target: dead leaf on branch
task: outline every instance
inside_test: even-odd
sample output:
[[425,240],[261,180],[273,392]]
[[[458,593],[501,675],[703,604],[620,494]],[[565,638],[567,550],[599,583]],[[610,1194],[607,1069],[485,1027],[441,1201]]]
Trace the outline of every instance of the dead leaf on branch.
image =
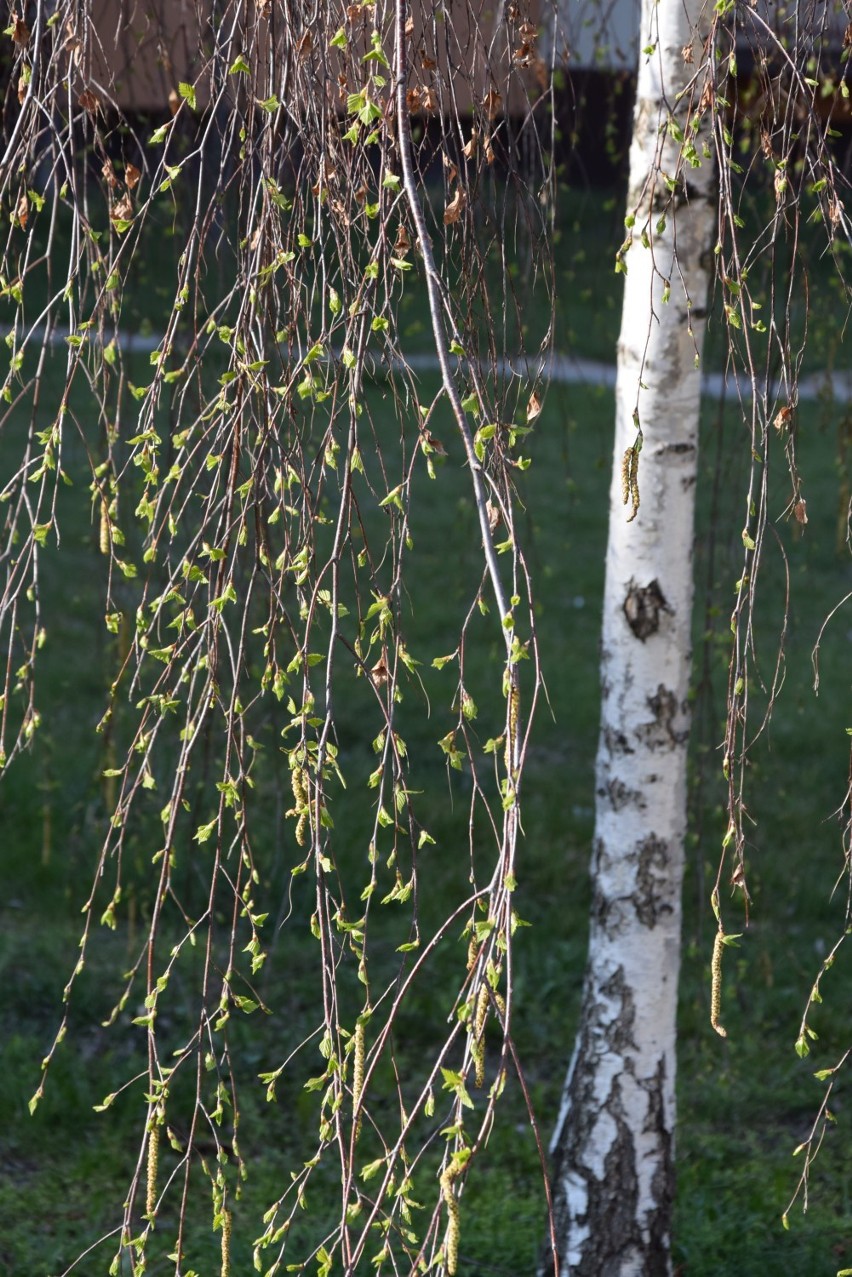
[[385,655],[383,654],[370,671],[370,677],[375,687],[379,688],[388,682],[390,674]]
[[113,205],[110,211],[110,218],[114,221],[128,221],[132,220],[133,214],[133,209],[129,194],[125,192]]
[[296,51],[299,58],[303,60],[308,59],[313,47],[313,35],[310,29],[306,29],[298,42]]
[[84,89],[78,96],[77,101],[78,105],[88,113],[94,115],[100,108],[100,100],[95,93],[88,89]]
[[492,89],[486,94],[482,104],[488,119],[493,120],[500,112],[502,105],[502,98],[499,92]]
[[443,220],[445,225],[450,225],[459,221],[467,201],[464,191],[459,187],[451,201],[447,205],[444,212]]
[[113,164],[111,160],[107,158],[102,167],[102,176],[109,187],[113,189],[119,187],[119,180],[115,172]]
[[28,198],[26,192],[22,191],[15,208],[14,219],[22,230],[26,228],[28,220]]
[[405,257],[410,250],[411,246],[410,238],[406,227],[401,223],[398,228],[395,240],[394,247],[395,254],[399,257]]
[[807,524],[808,520],[806,505],[806,500],[801,498],[793,505],[793,512],[797,522],[801,525]]
[[69,20],[66,24],[66,38],[64,42],[64,48],[72,64],[79,62],[82,49],[82,40],[78,35],[73,20]]
[[540,415],[542,409],[542,405],[540,400],[534,391],[530,397],[527,407],[527,422],[531,422]]
[[11,37],[14,43],[21,47],[25,46],[29,42],[31,34],[30,29],[24,19],[14,12],[10,16]]
[[785,406],[780,409],[775,418],[773,423],[776,430],[780,431],[789,426],[792,416],[792,408],[789,406]]
[[133,190],[138,184],[141,179],[141,173],[139,169],[130,162],[125,165],[124,179],[128,190]]

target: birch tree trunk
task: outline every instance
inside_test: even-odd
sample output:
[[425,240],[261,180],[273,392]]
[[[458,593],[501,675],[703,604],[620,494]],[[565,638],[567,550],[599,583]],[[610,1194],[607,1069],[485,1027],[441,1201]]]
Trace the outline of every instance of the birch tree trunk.
[[559,1277],[651,1277],[668,1272],[673,1179],[676,1015],[680,944],[691,631],[693,525],[700,398],[700,353],[714,232],[713,164],[700,122],[712,104],[711,67],[698,26],[702,5],[695,0],[644,0],[641,45],[655,51],[641,55],[630,162],[628,234],[621,257],[626,272],[616,394],[616,429],[602,636],[602,708],[596,784],[596,827],[592,858],[593,898],[589,950],[579,1030],[554,1141],[554,1218]]

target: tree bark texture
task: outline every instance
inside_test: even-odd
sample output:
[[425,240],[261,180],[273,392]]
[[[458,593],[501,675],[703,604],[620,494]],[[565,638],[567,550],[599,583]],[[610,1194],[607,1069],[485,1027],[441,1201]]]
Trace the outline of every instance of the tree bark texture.
[[628,212],[636,218],[622,252],[626,273],[616,392],[616,428],[601,651],[602,705],[596,781],[596,824],[591,866],[593,895],[589,949],[579,1030],[554,1140],[554,1218],[559,1277],[654,1277],[668,1273],[673,1182],[676,1010],[680,953],[692,595],[692,556],[700,390],[700,354],[714,233],[713,164],[701,125],[690,135],[689,123],[709,115],[711,70],[699,26],[703,7],[694,0],[644,0],[641,45],[655,50],[641,55],[630,162]]

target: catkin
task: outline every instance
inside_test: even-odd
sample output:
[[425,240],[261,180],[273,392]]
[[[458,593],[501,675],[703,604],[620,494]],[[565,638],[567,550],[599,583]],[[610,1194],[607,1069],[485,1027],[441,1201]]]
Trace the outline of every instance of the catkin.
[[446,1269],[449,1277],[454,1277],[457,1270],[460,1233],[460,1210],[458,1201],[453,1191],[452,1184],[455,1176],[453,1168],[449,1166],[443,1173],[440,1180],[442,1195],[447,1208],[448,1220],[446,1239]]
[[230,1272],[232,1216],[229,1209],[223,1207],[222,1216],[221,1247],[221,1277],[230,1277]]
[[483,1086],[485,1078],[485,1045],[484,1034],[489,1002],[489,989],[487,984],[483,981],[480,986],[477,997],[472,1029],[471,1042],[471,1055],[474,1063],[475,1075],[475,1084],[478,1088]]
[[354,1136],[356,1142],[359,1136],[361,1125],[361,1116],[358,1111],[363,1091],[365,1056],[365,1039],[364,1024],[360,1022],[356,1024],[354,1039],[353,1060],[353,1083],[352,1087],[353,1099],[353,1112],[357,1114]]
[[722,1038],[727,1036],[726,1029],[720,1024],[722,968],[722,953],[724,945],[724,933],[720,927],[716,934],[711,964],[711,1026]]
[[636,517],[640,507],[640,496],[638,482],[639,447],[635,444],[625,450],[622,461],[621,468],[622,498],[623,504],[633,503],[627,522],[632,522]]
[[105,555],[109,554],[110,544],[110,531],[109,520],[106,502],[103,499],[100,504],[100,516],[99,547],[101,554]]
[[295,833],[296,841],[299,846],[305,846],[307,842],[307,831],[309,823],[310,800],[305,770],[298,766],[293,766],[291,773],[291,784],[295,805],[285,815],[290,816],[297,816],[297,821]]
[[507,774],[511,779],[514,775],[515,746],[517,738],[520,704],[520,692],[517,681],[517,675],[514,670],[511,675],[512,681],[509,696],[508,730],[505,751],[505,763]]
[[155,1117],[148,1136],[146,1196],[146,1215],[149,1219],[153,1218],[155,1212],[157,1199],[157,1182],[160,1135],[160,1127]]

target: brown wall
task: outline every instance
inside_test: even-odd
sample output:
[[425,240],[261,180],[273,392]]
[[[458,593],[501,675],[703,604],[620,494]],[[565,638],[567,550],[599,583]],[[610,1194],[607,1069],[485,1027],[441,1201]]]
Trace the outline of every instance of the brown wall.
[[[519,0],[508,8],[514,17],[508,30],[503,18],[503,0],[434,0],[418,0],[409,45],[412,106],[470,114],[473,98],[494,108],[499,105],[519,114],[525,110],[528,93],[534,100],[544,73],[534,36],[539,0]],[[195,84],[199,105],[209,100],[211,35],[209,25],[210,0],[197,5],[186,0],[93,0],[93,35],[85,78],[102,99],[113,99],[124,111],[167,112],[169,95],[182,80]],[[381,25],[386,55],[392,60],[393,36],[390,4],[385,0],[352,21],[346,14],[352,6],[342,0],[330,0],[326,29],[310,28],[311,49],[303,55],[312,62],[319,92],[324,81],[337,94],[337,77],[343,66],[338,53],[328,49],[328,38],[342,25],[351,37],[356,68],[368,48],[373,12],[386,16]],[[261,99],[276,90],[285,57],[298,57],[292,38],[278,37],[283,15],[301,12],[303,5],[292,0],[244,0],[252,27],[242,35],[263,52],[274,39],[278,49],[271,83],[256,79],[251,90]],[[222,29],[230,28],[234,5],[219,5]],[[239,39],[230,42],[226,56],[231,61],[241,51]],[[518,70],[507,89],[509,68]]]

